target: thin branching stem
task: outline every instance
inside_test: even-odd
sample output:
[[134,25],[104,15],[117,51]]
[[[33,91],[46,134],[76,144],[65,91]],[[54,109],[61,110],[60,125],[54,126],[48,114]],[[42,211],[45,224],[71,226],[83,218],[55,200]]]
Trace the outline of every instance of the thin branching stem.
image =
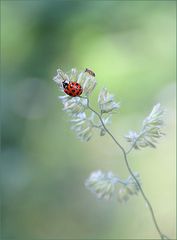
[[150,202],[146,196],[143,189],[142,188],[139,182],[136,177],[135,177],[131,168],[128,162],[127,155],[132,149],[131,147],[130,150],[126,152],[124,148],[122,146],[115,138],[112,134],[107,128],[104,123],[102,119],[101,114],[100,114],[91,107],[90,107],[89,103],[89,99],[87,98],[86,97],[87,101],[87,107],[93,112],[97,115],[104,129],[109,135],[116,144],[121,150],[123,154],[125,163],[128,170],[130,174],[135,181],[138,186],[142,196],[144,199],[150,211],[153,222],[157,231],[158,232],[161,239],[170,239],[162,233],[157,223],[156,217],[155,216],[154,211]]

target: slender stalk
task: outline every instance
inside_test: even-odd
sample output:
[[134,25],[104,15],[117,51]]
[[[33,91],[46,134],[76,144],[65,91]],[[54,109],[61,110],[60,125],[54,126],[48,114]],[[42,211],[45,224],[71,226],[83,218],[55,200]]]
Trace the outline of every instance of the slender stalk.
[[144,199],[150,211],[153,222],[158,233],[161,239],[170,239],[162,233],[157,223],[157,221],[151,204],[145,194],[139,182],[134,175],[132,170],[128,162],[127,155],[133,149],[131,148],[126,152],[124,148],[122,146],[115,138],[112,134],[107,128],[104,123],[102,119],[101,114],[100,114],[91,107],[90,107],[89,103],[89,99],[87,98],[86,97],[87,101],[87,107],[93,112],[97,115],[104,129],[109,135],[116,144],[121,150],[124,157],[124,160],[127,168],[130,174],[135,181],[138,186],[142,196]]

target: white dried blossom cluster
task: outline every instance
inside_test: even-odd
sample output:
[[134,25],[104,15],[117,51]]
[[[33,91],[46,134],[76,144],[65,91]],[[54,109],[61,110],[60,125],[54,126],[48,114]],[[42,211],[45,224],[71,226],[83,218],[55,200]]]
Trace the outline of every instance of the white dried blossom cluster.
[[[91,75],[84,71],[79,72],[76,68],[72,68],[70,72],[68,74],[64,72],[60,69],[57,69],[57,74],[53,79],[53,81],[57,83],[57,84],[63,92],[63,89],[62,82],[65,80],[79,83],[82,86],[83,92],[82,96],[83,95],[87,96],[91,94],[94,89],[96,85],[96,81],[95,77]],[[71,98],[69,95],[68,98]]]
[[100,91],[100,93],[98,97],[98,101],[99,107],[101,111],[101,114],[105,113],[109,113],[113,111],[114,110],[119,109],[120,105],[120,104],[115,102],[114,99],[114,95],[110,94],[107,90],[108,89],[104,88]]
[[138,149],[143,148],[148,146],[151,147],[155,148],[156,147],[157,139],[164,135],[163,131],[162,133],[163,121],[164,109],[162,109],[160,103],[157,103],[153,108],[150,114],[144,120],[142,124],[142,128],[140,132],[138,133],[133,131],[129,131],[128,135],[125,136],[125,137],[129,143],[130,142],[133,148]]
[[75,131],[78,138],[79,139],[83,141],[89,141],[93,134],[93,129],[98,126],[94,123],[95,118],[95,114],[93,113],[90,114],[90,116],[87,116],[85,112],[81,112],[83,113],[80,113],[72,119],[71,120],[71,121],[73,124],[71,128],[71,129]]
[[[70,95],[65,94],[59,97],[63,105],[63,110],[68,113],[71,119],[72,126],[71,128],[75,131],[78,138],[83,141],[89,141],[91,138],[95,129],[99,130],[100,136],[105,136],[106,132],[104,128],[94,113],[88,114],[88,98],[94,89],[96,85],[96,81],[95,76],[91,75],[87,72],[83,71],[79,72],[77,69],[73,68],[68,74],[65,73],[60,69],[57,70],[57,75],[53,79],[57,84],[62,92],[64,91],[62,82],[66,80],[79,83],[82,87],[83,91],[82,96],[74,97],[68,96]],[[105,89],[102,89],[99,95],[98,99],[98,103],[101,113],[108,113],[108,116],[102,116],[102,120],[105,125],[111,124],[111,114],[113,110],[118,109],[119,104],[114,101],[114,97]]]
[[85,111],[87,107],[87,99],[78,97],[70,97],[70,96],[65,94],[64,96],[59,96],[59,98],[63,104],[63,110],[67,112],[70,116],[76,116]]
[[107,200],[111,198],[115,190],[115,184],[116,184],[118,180],[114,175],[112,172],[103,173],[103,172],[99,170],[100,171],[92,172],[90,176],[87,180],[86,179],[85,185],[89,190],[95,194],[96,194],[97,197],[100,198]]
[[[133,195],[137,195],[139,188],[137,184],[134,179],[130,176],[126,180],[122,180],[111,172],[103,172],[99,170],[95,172],[92,172],[88,179],[85,181],[85,185],[91,192],[95,194],[98,199],[110,200],[113,196],[116,196],[118,201],[121,202],[125,202]],[[139,175],[135,172],[134,175],[139,182]]]

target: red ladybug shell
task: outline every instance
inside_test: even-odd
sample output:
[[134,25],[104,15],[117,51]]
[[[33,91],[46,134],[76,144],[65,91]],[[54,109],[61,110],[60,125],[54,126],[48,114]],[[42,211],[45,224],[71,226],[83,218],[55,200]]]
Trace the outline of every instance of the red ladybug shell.
[[64,92],[68,95],[73,97],[80,96],[82,94],[83,90],[80,84],[76,82],[70,82],[64,85]]

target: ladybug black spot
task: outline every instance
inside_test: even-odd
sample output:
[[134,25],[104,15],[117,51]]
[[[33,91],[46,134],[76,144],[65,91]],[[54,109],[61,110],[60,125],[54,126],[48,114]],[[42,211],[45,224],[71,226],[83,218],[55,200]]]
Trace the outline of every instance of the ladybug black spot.
[[64,81],[62,84],[63,84],[63,88],[66,89],[68,87],[68,83]]

